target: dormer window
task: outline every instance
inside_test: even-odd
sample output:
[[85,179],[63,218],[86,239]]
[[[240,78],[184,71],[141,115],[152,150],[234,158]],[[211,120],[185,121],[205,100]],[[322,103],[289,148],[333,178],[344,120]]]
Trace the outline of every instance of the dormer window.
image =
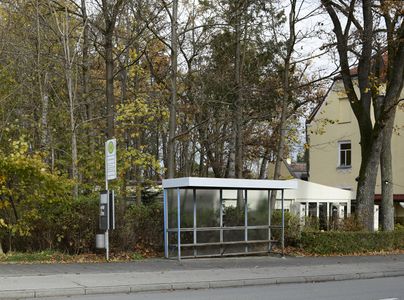
[[339,145],[339,168],[350,168],[351,166],[351,142],[349,141],[342,141],[338,143]]

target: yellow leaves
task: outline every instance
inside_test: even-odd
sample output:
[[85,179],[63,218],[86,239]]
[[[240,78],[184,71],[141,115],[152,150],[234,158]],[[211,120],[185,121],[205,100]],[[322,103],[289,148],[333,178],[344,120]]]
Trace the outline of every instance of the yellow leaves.
[[0,203],[0,209],[5,209],[10,207],[11,205],[9,201],[5,200],[1,200]]
[[0,186],[4,185],[6,182],[6,176],[2,174],[0,174]]
[[140,97],[132,101],[119,105],[117,111],[117,129],[121,131],[125,131],[130,134],[134,138],[139,137],[142,131],[148,128],[149,124],[156,121],[156,117],[159,116],[158,106],[154,104],[152,100],[147,100],[141,97]]
[[153,169],[157,171],[161,171],[161,167],[159,162],[154,155],[147,153],[144,146],[139,146],[139,148],[129,147],[123,151],[119,152],[120,156],[121,167],[120,169],[122,174],[126,172],[126,171],[134,166],[137,166],[143,168],[149,168]]
[[131,61],[135,62],[138,57],[138,55],[136,49],[130,49],[129,54],[129,56],[131,60]]
[[0,218],[0,228],[7,228],[7,224],[5,223],[4,219]]
[[170,113],[166,110],[165,110],[161,112],[161,116],[165,119],[163,120],[168,120],[169,114]]
[[18,157],[25,156],[28,152],[29,147],[28,143],[24,140],[26,139],[25,135],[21,135],[19,139],[20,140],[8,141],[11,142],[12,152],[11,157]]
[[[35,225],[42,218],[47,217],[43,212],[43,208],[60,206],[70,199],[71,188],[70,181],[65,177],[55,174],[50,173],[47,168],[40,155],[29,153],[29,145],[24,139],[23,134],[18,140],[14,140],[9,141],[10,150],[11,154],[0,153],[0,193],[2,197],[0,201],[0,211],[9,211],[3,215],[3,222],[7,224],[7,228],[13,235],[24,236],[29,236]],[[15,224],[15,218],[12,217],[11,202],[19,214],[19,220]],[[0,227],[4,227],[2,223]]]

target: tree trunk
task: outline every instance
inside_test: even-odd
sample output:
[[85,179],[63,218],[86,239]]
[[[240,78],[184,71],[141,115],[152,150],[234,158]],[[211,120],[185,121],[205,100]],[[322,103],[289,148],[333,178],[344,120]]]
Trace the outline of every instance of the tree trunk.
[[167,160],[168,158],[167,173],[167,178],[174,178],[175,174],[175,144],[176,122],[176,113],[177,91],[177,60],[178,56],[177,52],[177,30],[178,22],[177,18],[178,10],[178,0],[173,0],[171,27],[171,96],[169,108],[169,128],[168,149]]
[[235,81],[236,97],[234,107],[234,123],[233,128],[234,148],[235,146],[234,153],[235,158],[234,160],[235,178],[243,178],[243,104],[242,71],[242,66],[241,23],[241,17],[245,4],[246,3],[241,4],[237,3],[235,31],[236,44],[235,63]]
[[357,217],[366,230],[374,231],[374,193],[376,182],[378,165],[379,166],[382,143],[382,138],[379,134],[373,141],[372,145],[367,147],[362,147],[362,158],[357,189],[357,193],[356,197],[357,203]]
[[236,156],[236,141],[237,137],[236,126],[235,122],[233,121],[231,125],[231,131],[229,145],[229,152],[227,166],[226,177],[231,178],[236,178],[235,160]]
[[262,159],[261,166],[260,165],[259,179],[264,179],[266,178],[268,162],[268,158],[270,150],[269,151],[269,146],[268,146],[265,151],[264,155]]
[[67,39],[65,41],[66,68],[65,72],[67,88],[69,101],[70,127],[71,131],[71,165],[72,179],[74,180],[73,195],[74,199],[78,198],[78,165],[77,167],[78,161],[77,138],[75,111],[74,95],[72,77],[72,69],[71,71],[72,63],[70,60],[70,56],[68,47],[69,47]]
[[[296,16],[295,17],[296,0],[291,0],[291,9],[289,15],[289,36],[287,42],[286,41],[287,46],[286,55],[284,58],[284,66],[282,82],[282,90],[283,94],[282,101],[281,114],[279,128],[279,132],[277,149],[275,158],[274,173],[273,179],[277,181],[280,177],[281,168],[283,161],[285,153],[286,124],[286,120],[288,104],[290,96],[290,71],[291,59],[294,48],[296,38],[295,34]],[[271,209],[274,210],[276,201],[276,191],[271,193]]]
[[85,105],[86,119],[90,121],[87,133],[87,138],[89,146],[89,153],[90,155],[94,154],[95,149],[94,140],[95,133],[91,121],[93,118],[93,105],[91,100],[89,96],[90,91],[89,64],[89,32],[88,19],[86,5],[86,0],[81,0],[81,8],[84,28],[83,29],[82,57],[82,100]]
[[40,150],[47,150],[48,144],[48,108],[49,104],[48,89],[48,72],[46,70],[42,80],[41,67],[41,50],[42,44],[40,28],[40,22],[39,3],[40,2],[36,1],[36,5],[37,39],[37,55],[36,59],[37,67],[37,76],[42,107],[41,115],[40,132]]
[[72,193],[74,199],[78,199],[78,182],[79,178],[78,173],[78,165],[77,135],[76,128],[75,107],[75,103],[76,93],[73,81],[73,71],[74,55],[71,54],[70,43],[69,20],[69,15],[66,7],[65,12],[65,18],[62,24],[60,25],[58,20],[56,14],[55,15],[58,28],[60,35],[60,40],[63,47],[64,59],[64,72],[68,101],[70,122],[71,144],[71,177],[74,181],[74,185]]
[[278,145],[277,147],[273,179],[278,180],[281,175],[281,166],[283,162],[285,149],[286,128],[286,117],[287,105],[289,98],[289,90],[288,92],[289,84],[289,71],[285,68],[289,68],[289,63],[285,63],[284,80],[284,95],[282,101],[281,115],[279,127]]
[[[235,84],[234,87],[234,99],[231,108],[232,116],[231,127],[231,131],[229,143],[229,150],[226,174],[226,177],[233,178],[242,178],[242,135],[241,131],[242,125],[242,111],[241,76],[241,25],[241,17],[242,9],[240,1],[235,1],[235,21],[234,25],[235,35],[234,75]],[[242,203],[237,203],[237,206],[242,205]]]
[[393,198],[394,194],[393,183],[392,161],[391,142],[393,130],[394,120],[394,115],[388,122],[386,126],[383,131],[381,155],[380,157],[381,173],[381,191],[382,195],[381,208],[380,212],[382,229],[385,231],[390,231],[394,230],[394,207]]
[[105,36],[105,53],[106,75],[106,91],[107,113],[107,138],[110,139],[114,137],[115,133],[114,123],[115,115],[115,108],[114,85],[114,74],[113,45],[113,38],[114,24],[108,24]]
[[49,98],[47,89],[48,81],[48,73],[46,72],[44,76],[44,81],[41,94],[42,104],[41,125],[41,130],[40,147],[43,151],[44,150],[48,149],[49,143],[48,122],[48,116]]

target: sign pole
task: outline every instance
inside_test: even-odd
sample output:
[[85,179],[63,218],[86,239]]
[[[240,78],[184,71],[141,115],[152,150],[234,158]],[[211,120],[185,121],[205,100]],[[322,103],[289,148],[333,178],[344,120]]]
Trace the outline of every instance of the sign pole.
[[[105,229],[105,234],[104,236],[105,240],[106,258],[107,262],[109,259],[109,233],[108,226],[106,230]],[[108,183],[108,179],[106,175],[105,188],[107,192],[108,202],[107,208],[108,207],[109,209],[109,198]]]
[[[108,180],[112,180],[117,178],[117,170],[116,147],[116,139],[111,139],[106,141],[105,146],[105,187],[107,192],[108,198],[108,211],[110,208],[111,202],[109,193],[108,188]],[[105,231],[105,242],[106,256],[106,260],[109,260],[109,237],[110,221],[108,218],[108,225]]]

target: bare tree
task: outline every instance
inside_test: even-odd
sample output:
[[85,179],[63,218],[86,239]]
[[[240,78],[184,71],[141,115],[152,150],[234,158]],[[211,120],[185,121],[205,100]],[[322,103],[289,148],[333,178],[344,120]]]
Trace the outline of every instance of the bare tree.
[[[361,159],[356,198],[358,205],[357,214],[366,230],[373,231],[373,215],[374,195],[377,173],[381,155],[384,136],[390,137],[396,109],[403,86],[404,58],[404,24],[402,16],[403,2],[360,0],[343,1],[321,0],[322,4],[326,10],[334,26],[334,31],[341,70],[341,74],[346,93],[359,126],[360,135]],[[374,85],[378,86],[383,82],[382,73],[377,74],[373,68],[375,61],[373,57],[374,42],[376,38],[380,37],[379,32],[385,32],[384,39],[387,48],[386,87],[384,94],[381,89],[373,89]],[[359,92],[355,91],[355,82],[350,69],[350,56],[353,52],[358,60],[357,77]],[[375,120],[373,124],[370,110],[372,102],[375,108],[380,100],[380,111],[375,113]],[[383,18],[386,26],[382,27],[379,16]],[[390,179],[386,178],[387,182],[391,184]],[[387,165],[389,160],[383,160]],[[386,172],[391,174],[391,169]],[[391,205],[386,205],[386,210]]]
[[71,172],[72,178],[75,182],[73,190],[73,196],[76,200],[78,197],[78,179],[79,181],[78,160],[77,131],[78,123],[76,119],[76,111],[77,105],[76,101],[77,95],[77,70],[75,69],[76,61],[78,54],[77,49],[79,49],[78,45],[81,43],[81,38],[85,28],[76,42],[72,41],[70,26],[71,26],[71,17],[66,7],[60,18],[58,12],[50,4],[54,15],[60,42],[62,46],[63,50],[64,68],[63,68],[68,99],[71,139]]
[[168,178],[173,178],[175,175],[176,166],[175,168],[175,144],[176,122],[177,88],[177,81],[178,41],[178,0],[173,0],[172,4],[171,25],[171,89],[170,91],[171,95],[169,107],[169,124],[168,149],[167,159],[168,157],[167,174]]

